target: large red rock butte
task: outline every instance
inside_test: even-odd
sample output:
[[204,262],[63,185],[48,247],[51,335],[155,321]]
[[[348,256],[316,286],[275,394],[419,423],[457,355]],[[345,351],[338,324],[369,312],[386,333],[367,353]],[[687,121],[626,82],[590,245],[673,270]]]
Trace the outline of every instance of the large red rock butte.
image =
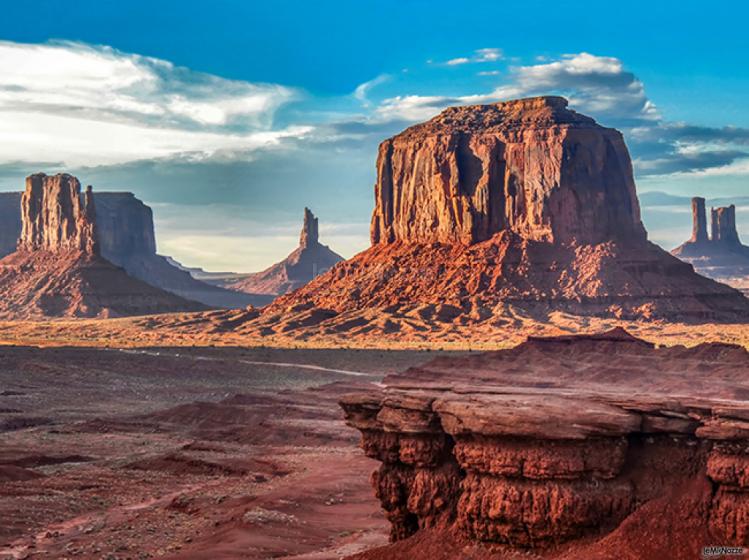
[[693,232],[690,239],[672,251],[673,255],[693,265],[698,272],[712,278],[744,288],[749,291],[749,248],[741,243],[736,226],[736,209],[734,205],[723,207],[711,208],[710,236],[708,234],[705,199],[696,196],[692,201]]
[[22,228],[16,251],[0,260],[0,318],[24,319],[60,316],[118,316],[204,309],[201,305],[158,289],[132,277],[102,257],[97,230],[93,189],[89,186],[82,198],[79,180],[65,173],[52,176],[36,174],[27,178],[26,189],[21,198],[21,216]]
[[749,301],[736,290],[696,274],[692,268],[648,241],[642,224],[629,155],[621,134],[567,108],[567,101],[558,97],[542,97],[484,105],[449,108],[428,122],[410,128],[381,144],[377,164],[376,203],[372,218],[371,247],[297,291],[276,300],[264,313],[273,318],[289,309],[318,309],[319,330],[357,322],[357,315],[377,308],[396,318],[436,305],[451,308],[445,323],[487,322],[517,310],[542,315],[551,311],[639,319],[719,320],[746,321],[749,317]]
[[595,244],[615,240],[645,241],[646,233],[642,225],[629,156],[621,132],[599,126],[593,119],[567,109],[567,101],[559,97],[540,97],[489,105],[449,108],[430,121],[410,128],[380,145],[377,163],[378,177],[371,233],[372,243],[415,242],[434,242],[471,244],[489,239],[499,232],[514,232],[525,239],[557,243]]
[[[618,329],[603,334],[531,339],[513,349],[462,357],[445,357],[385,378],[382,390],[348,395],[341,402],[348,424],[360,430],[363,452],[382,463],[371,479],[392,528],[391,539],[398,542],[412,536],[427,549],[427,541],[443,544],[444,550],[452,550],[451,541],[503,545],[513,549],[546,550],[548,558],[695,558],[704,546],[719,543],[731,546],[749,546],[749,354],[743,347],[720,344],[659,348]],[[422,558],[406,540],[382,551],[363,554],[361,558]],[[473,558],[506,558],[500,554],[467,556]],[[455,557],[437,551],[432,560]]]
[[234,280],[221,284],[230,289],[253,294],[265,294],[274,296],[295,290],[305,285],[343,260],[341,256],[319,242],[318,220],[309,208],[305,208],[303,225],[300,236],[299,246],[283,260],[260,272],[244,275],[238,280]]

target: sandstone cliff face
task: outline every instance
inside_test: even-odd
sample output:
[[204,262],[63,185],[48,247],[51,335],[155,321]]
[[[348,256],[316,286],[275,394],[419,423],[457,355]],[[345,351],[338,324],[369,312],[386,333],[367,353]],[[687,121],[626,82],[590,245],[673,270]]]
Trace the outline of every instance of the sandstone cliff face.
[[18,241],[18,250],[0,260],[0,317],[7,319],[34,319],[44,317],[68,316],[105,317],[205,309],[202,305],[178,297],[131,277],[101,256],[96,224],[96,210],[93,191],[89,186],[81,197],[79,180],[64,173],[50,177],[43,174],[36,174],[27,178],[26,189],[21,198],[21,235]]
[[[671,534],[674,543],[697,535],[705,546],[717,541],[737,546],[749,544],[749,487],[744,475],[749,462],[746,387],[740,372],[749,372],[749,354],[741,347],[708,344],[689,349],[681,347],[658,349],[619,330],[602,335],[533,339],[511,350],[463,358],[443,358],[385,379],[385,390],[347,396],[341,402],[348,424],[361,430],[363,452],[383,463],[371,480],[392,528],[391,539],[399,540],[424,530],[456,532],[464,539],[540,549],[583,538],[597,538],[635,522],[642,538],[664,523],[689,529],[690,534]],[[674,547],[669,558],[692,558],[695,552]],[[692,504],[686,512],[675,512],[672,506],[681,500]],[[637,557],[620,550],[621,557]]]
[[599,126],[591,119],[567,109],[567,100],[556,97],[543,97],[489,105],[450,108],[427,123],[414,126],[380,145],[377,164],[378,177],[375,189],[376,204],[372,220],[371,243],[414,242],[473,243],[486,240],[501,231],[512,231],[527,239],[559,243],[597,243],[613,240],[643,241],[646,234],[641,222],[629,155],[620,132]]
[[80,251],[90,254],[99,254],[95,221],[95,212],[91,187],[86,190],[85,198],[81,199],[81,186],[76,178],[67,174],[48,176],[44,174],[36,174],[27,178],[25,191],[22,196],[21,205],[21,214],[22,230],[18,245],[19,250],[30,251],[40,250],[53,251]]
[[343,260],[341,256],[319,242],[318,225],[318,220],[309,209],[305,207],[299,247],[289,254],[287,258],[263,271],[242,276],[239,280],[233,280],[225,284],[227,288],[253,294],[265,294],[274,296],[291,292],[307,284],[315,278],[327,271]]
[[102,255],[115,262],[125,260],[128,256],[138,254],[156,254],[156,243],[154,230],[153,215],[151,208],[135,197],[131,192],[111,192],[101,193],[97,192],[95,196],[96,204],[96,218]]

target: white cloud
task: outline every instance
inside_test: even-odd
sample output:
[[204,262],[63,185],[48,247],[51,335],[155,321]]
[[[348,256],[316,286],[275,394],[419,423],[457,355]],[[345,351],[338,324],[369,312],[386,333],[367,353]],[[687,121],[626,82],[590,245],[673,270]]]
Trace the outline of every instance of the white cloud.
[[616,124],[620,121],[635,122],[656,122],[659,117],[655,105],[647,98],[642,82],[624,69],[622,63],[617,58],[596,56],[586,53],[562,56],[559,61],[511,68],[509,75],[510,81],[488,92],[461,96],[430,96],[408,95],[386,99],[376,111],[379,119],[401,119],[414,121],[430,118],[451,105],[486,103],[520,97],[555,94],[565,95],[574,108]]
[[353,96],[365,106],[369,106],[369,101],[367,97],[369,93],[373,88],[386,82],[391,78],[388,74],[381,74],[374,78],[357,86],[354,91]]
[[178,67],[167,61],[121,52],[111,48],[66,42],[35,44],[0,42],[0,138],[5,146],[2,156],[6,161],[60,161],[67,165],[88,165],[122,163],[136,159],[174,156],[186,153],[209,156],[218,152],[250,150],[277,143],[284,138],[309,133],[308,127],[273,128],[273,119],[277,109],[299,96],[296,90],[276,84],[259,84],[227,79]]
[[451,59],[446,62],[447,65],[452,66],[466,64],[470,62],[470,59],[465,57],[461,57],[457,58]]
[[477,75],[482,76],[493,76],[500,75],[501,72],[497,70],[493,70],[491,71],[481,71],[477,73]]
[[495,48],[485,48],[476,50],[473,59],[476,62],[482,63],[483,62],[493,62],[501,59],[503,56],[501,49]]
[[478,63],[495,62],[503,58],[502,50],[497,48],[483,48],[475,50],[471,57],[459,57],[448,60],[445,64],[449,66],[454,66],[472,63]]

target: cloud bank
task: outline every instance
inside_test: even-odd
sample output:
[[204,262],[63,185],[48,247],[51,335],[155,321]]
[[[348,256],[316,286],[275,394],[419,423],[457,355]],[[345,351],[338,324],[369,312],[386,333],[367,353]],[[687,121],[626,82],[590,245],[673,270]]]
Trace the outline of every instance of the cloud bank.
[[310,132],[310,127],[273,128],[274,115],[279,108],[301,96],[298,90],[275,84],[260,84],[231,80],[178,67],[167,61],[118,51],[108,47],[66,42],[31,44],[0,42],[0,141],[4,145],[3,158],[12,161],[59,161],[67,165],[115,164],[142,159],[187,155],[200,158],[231,151],[243,152],[274,145],[289,137],[301,137]]

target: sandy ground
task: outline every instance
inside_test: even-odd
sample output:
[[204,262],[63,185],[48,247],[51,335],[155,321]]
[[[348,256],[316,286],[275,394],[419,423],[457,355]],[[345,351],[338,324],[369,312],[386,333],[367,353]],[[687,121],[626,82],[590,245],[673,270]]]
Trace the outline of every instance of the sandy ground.
[[125,351],[112,349],[0,347],[0,558],[268,558],[311,559],[338,558],[386,543],[388,528],[370,488],[369,475],[376,465],[357,450],[358,434],[343,425],[336,399],[343,393],[366,388],[386,374],[429,359],[434,353],[394,351],[244,349],[232,348],[155,348]]
[[94,319],[0,322],[0,344],[45,346],[74,346],[127,348],[150,347],[249,347],[259,349],[380,349],[403,350],[491,350],[512,347],[526,340],[528,336],[555,336],[572,334],[604,332],[622,326],[635,336],[658,344],[691,346],[704,342],[716,341],[739,344],[749,348],[749,325],[733,323],[671,323],[664,321],[629,321],[577,316],[555,312],[543,320],[529,315],[518,314],[500,324],[449,326],[438,324],[424,324],[417,330],[359,336],[344,332],[338,334],[310,335],[308,331],[266,336],[249,335],[220,329],[211,330],[203,319],[190,314],[171,314],[102,320]]

